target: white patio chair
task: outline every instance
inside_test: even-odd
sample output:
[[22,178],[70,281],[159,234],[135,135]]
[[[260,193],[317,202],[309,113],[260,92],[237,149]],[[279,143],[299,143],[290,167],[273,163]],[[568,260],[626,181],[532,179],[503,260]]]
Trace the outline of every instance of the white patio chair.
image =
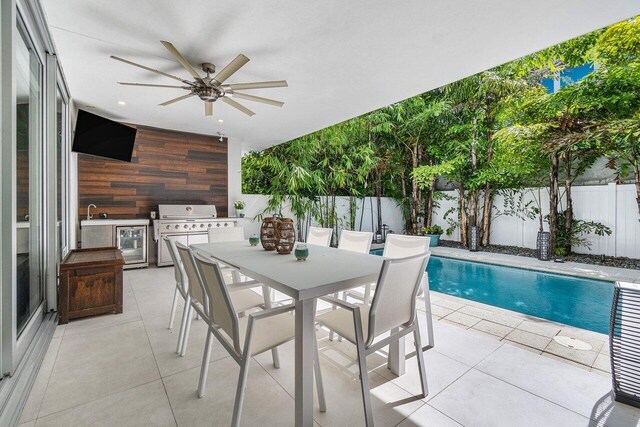
[[[418,319],[416,315],[416,297],[420,287],[424,271],[429,257],[429,252],[409,257],[385,260],[380,273],[371,305],[363,304],[357,305],[332,297],[320,298],[339,307],[335,310],[329,311],[316,317],[316,322],[341,336],[356,345],[366,423],[367,427],[373,425],[373,419],[366,361],[366,356],[379,350],[408,334],[413,332],[422,390],[422,397],[426,397],[428,393],[427,380]],[[389,336],[374,342],[375,339],[388,332]]]
[[[209,305],[206,320],[209,324],[198,387],[198,396],[202,397],[205,393],[211,347],[212,343],[211,339],[214,335],[241,368],[238,381],[232,423],[233,427],[239,426],[251,358],[270,349],[274,350],[279,346],[293,339],[295,335],[294,317],[290,314],[296,307],[292,304],[253,313],[241,318],[237,316],[238,309],[235,305],[233,296],[235,292],[229,292],[233,286],[225,284],[218,264],[196,253],[195,261]],[[326,412],[325,400],[316,340],[314,367],[320,410]]]
[[306,243],[326,247],[330,246],[331,241],[333,233],[333,229],[331,228],[309,227],[307,235]]
[[[182,297],[186,304],[188,296],[188,292],[186,288],[186,283],[184,279],[185,275],[183,269],[179,256],[176,251],[174,242],[168,237],[164,235],[163,240],[167,247],[174,265],[174,275],[176,283],[168,328],[173,329],[176,311],[179,297]],[[178,347],[181,347],[181,337],[179,337]]]
[[369,253],[373,237],[373,232],[362,232],[347,230],[342,230],[338,244],[338,249],[341,249],[361,253]]
[[[342,230],[339,240],[338,249],[348,250],[349,251],[367,254],[369,253],[373,237],[373,232],[362,232],[347,230]],[[329,338],[332,342],[334,338],[334,333],[330,331]],[[339,299],[339,293],[335,293],[334,297]],[[332,309],[337,308],[333,304]]]
[[[185,275],[187,279],[188,299],[183,315],[181,330],[182,339],[178,351],[181,356],[185,356],[187,347],[192,319],[193,312],[197,313],[200,317],[204,318],[208,315],[203,308],[208,306],[206,299],[206,295],[202,288],[191,250],[186,246],[178,242],[175,246],[180,257]],[[234,306],[242,313],[253,308],[264,307],[264,299],[258,294],[249,289],[249,287],[261,286],[256,280],[250,281],[232,283],[235,287],[232,297],[234,301]],[[276,355],[274,358],[274,365],[278,366],[279,362]]]

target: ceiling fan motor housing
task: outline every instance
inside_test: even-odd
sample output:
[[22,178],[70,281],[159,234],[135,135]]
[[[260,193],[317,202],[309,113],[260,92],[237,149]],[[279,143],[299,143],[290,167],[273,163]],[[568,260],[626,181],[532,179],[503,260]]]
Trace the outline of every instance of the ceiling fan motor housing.
[[211,102],[215,101],[219,98],[224,96],[225,92],[222,88],[218,87],[198,86],[193,91],[197,94],[200,99],[204,101]]

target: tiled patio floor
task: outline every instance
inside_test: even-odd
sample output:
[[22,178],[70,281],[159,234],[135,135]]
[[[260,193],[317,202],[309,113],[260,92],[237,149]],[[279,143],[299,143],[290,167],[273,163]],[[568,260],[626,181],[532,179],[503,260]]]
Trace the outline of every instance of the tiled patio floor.
[[[58,328],[21,418],[24,426],[73,426],[92,425],[117,426],[174,425],[187,426],[228,426],[231,418],[238,368],[219,344],[214,345],[209,373],[208,395],[200,400],[195,395],[205,335],[204,321],[194,321],[187,355],[181,358],[174,353],[178,324],[172,332],[166,328],[174,289],[172,268],[150,269],[125,272],[125,313],[119,316],[111,315],[76,321]],[[436,348],[425,352],[430,392],[425,400],[414,397],[420,389],[415,356],[407,360],[407,374],[397,378],[386,369],[384,356],[376,354],[369,357],[368,364],[376,425],[383,426],[619,426],[640,426],[640,410],[611,402],[609,378],[512,345],[527,328],[541,338],[555,331],[535,329],[536,324],[520,327],[526,320],[517,319],[506,325],[484,318],[473,304],[455,306],[456,299],[434,295],[434,312],[445,318],[435,322]],[[293,342],[281,347],[281,369],[273,369],[268,353],[256,357],[250,371],[242,425],[280,426],[293,425]],[[328,408],[326,413],[315,412],[316,426],[363,426],[359,386],[353,346],[346,342],[329,342],[325,335],[320,344]]]

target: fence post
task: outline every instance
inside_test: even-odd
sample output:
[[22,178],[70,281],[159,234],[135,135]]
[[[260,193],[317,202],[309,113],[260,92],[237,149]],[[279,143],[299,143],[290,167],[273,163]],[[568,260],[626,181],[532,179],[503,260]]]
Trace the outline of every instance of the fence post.
[[612,229],[613,245],[613,256],[618,256],[618,252],[617,237],[618,233],[617,226],[617,220],[618,216],[617,207],[617,185],[614,181],[613,183],[608,183],[607,190],[608,213],[609,219],[609,223]]

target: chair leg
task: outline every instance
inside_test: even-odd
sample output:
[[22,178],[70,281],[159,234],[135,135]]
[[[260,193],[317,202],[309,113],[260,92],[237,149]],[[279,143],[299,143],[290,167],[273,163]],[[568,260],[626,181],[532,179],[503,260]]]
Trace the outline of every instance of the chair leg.
[[435,345],[433,329],[433,318],[431,310],[430,291],[428,284],[428,276],[425,272],[423,283],[423,295],[425,303],[426,322],[427,332],[428,339],[427,348],[433,348]]
[[414,339],[415,345],[416,355],[421,383],[422,393],[421,397],[423,398],[428,395],[428,386],[426,372],[426,367],[424,359],[424,354],[422,350],[422,347],[420,331],[418,319],[416,317],[415,321],[416,325],[414,331]]
[[318,347],[318,343],[315,328],[314,329],[314,347],[315,353],[314,368],[319,405],[320,412],[326,412],[326,402],[320,362]]
[[[265,309],[270,309],[272,306],[272,293],[269,287],[263,285],[262,288],[263,297],[264,299]],[[277,347],[272,349],[271,348],[272,357],[274,368],[279,369],[280,365],[279,355]]]
[[190,329],[192,321],[192,317],[193,307],[190,305],[186,323],[185,327],[184,336],[180,353],[180,356],[184,357],[186,353],[190,331]]
[[252,357],[251,348],[251,343],[254,323],[254,319],[250,316],[245,338],[244,349],[242,355],[241,367],[237,387],[232,422],[232,427],[240,427],[240,420],[245,393],[250,361]]
[[188,319],[190,306],[190,298],[188,295],[185,301],[185,305],[183,309],[183,313],[182,317],[181,322],[178,341],[176,349],[176,353],[180,354],[182,349],[182,344],[183,344],[186,325]]
[[179,292],[177,286],[176,287],[174,292],[174,296],[171,311],[169,325],[168,329],[173,329],[178,300]]
[[204,351],[202,364],[199,382],[198,391],[198,397],[200,398],[204,396],[206,388],[206,383],[208,372],[209,365],[210,361],[212,341],[212,334],[211,330],[208,330]]
[[357,309],[353,312],[354,318],[354,323],[356,335],[356,344],[361,386],[365,416],[365,425],[368,427],[374,426],[371,400],[368,379],[368,372],[366,362],[366,352],[364,342],[362,324],[359,310]]
[[[334,332],[330,330],[329,335],[329,340],[332,341],[333,341],[334,337]],[[337,292],[333,294],[334,298],[339,298],[339,293]],[[332,310],[334,310],[337,308],[335,304],[333,305],[332,306]]]

